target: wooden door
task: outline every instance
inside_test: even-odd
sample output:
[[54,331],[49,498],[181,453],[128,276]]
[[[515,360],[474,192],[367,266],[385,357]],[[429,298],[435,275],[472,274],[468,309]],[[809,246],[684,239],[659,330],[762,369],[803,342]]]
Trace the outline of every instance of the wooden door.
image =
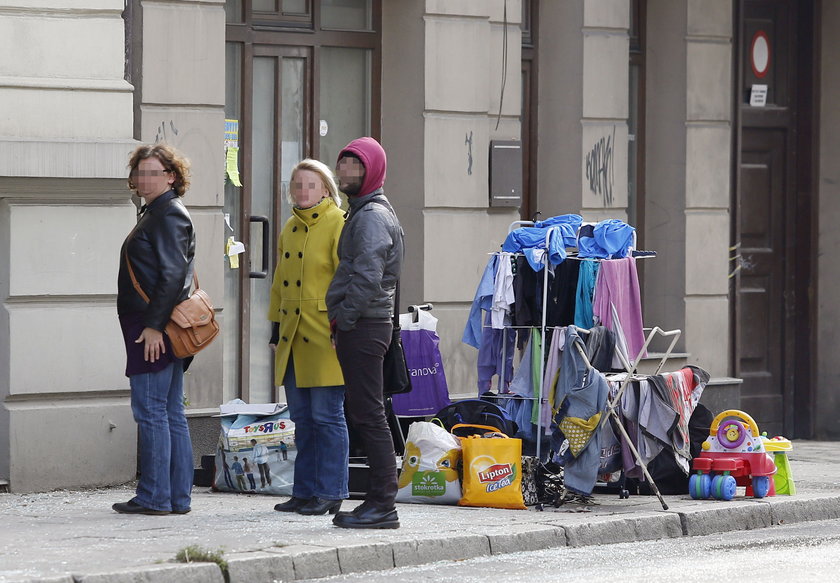
[[[739,7],[736,186],[733,221],[738,266],[734,278],[734,351],[735,375],[743,379],[740,407],[755,418],[761,429],[770,435],[807,436],[810,432],[810,384],[809,365],[811,351],[810,318],[810,234],[813,226],[809,203],[811,138],[807,123],[813,89],[809,73],[814,62],[807,31],[812,21],[813,3],[808,0],[741,0]],[[751,95],[766,85],[766,103],[751,101]]]

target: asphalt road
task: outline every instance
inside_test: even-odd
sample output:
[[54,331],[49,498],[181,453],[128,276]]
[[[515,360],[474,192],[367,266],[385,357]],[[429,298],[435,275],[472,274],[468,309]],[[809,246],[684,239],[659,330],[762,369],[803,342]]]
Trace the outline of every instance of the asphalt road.
[[487,583],[611,581],[655,583],[708,583],[740,580],[758,583],[831,582],[840,580],[840,520],[831,520],[704,536],[578,548],[563,548],[524,553],[519,553],[455,562],[440,562],[417,567],[362,573],[316,580],[320,583],[354,582],[377,583],[392,583],[401,581],[447,583]]

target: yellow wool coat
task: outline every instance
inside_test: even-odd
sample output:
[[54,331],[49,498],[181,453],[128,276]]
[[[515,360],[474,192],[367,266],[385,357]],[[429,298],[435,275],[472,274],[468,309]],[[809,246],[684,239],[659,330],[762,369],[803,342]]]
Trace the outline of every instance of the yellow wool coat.
[[343,385],[344,381],[335,351],[331,344],[328,316],[324,298],[339,262],[337,250],[339,238],[344,224],[344,214],[329,196],[310,209],[293,209],[293,214],[285,224],[278,241],[278,260],[272,285],[268,319],[280,323],[280,335],[275,356],[275,384],[282,385],[290,353],[293,357],[297,387],[319,387]]

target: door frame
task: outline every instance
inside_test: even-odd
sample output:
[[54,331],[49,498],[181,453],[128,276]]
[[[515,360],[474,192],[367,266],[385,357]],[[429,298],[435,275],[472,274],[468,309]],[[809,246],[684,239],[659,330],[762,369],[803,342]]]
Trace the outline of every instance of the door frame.
[[[381,0],[371,0],[371,31],[321,29],[316,23],[320,23],[320,8],[317,0],[310,3],[311,17],[308,23],[293,24],[280,22],[273,26],[263,21],[255,22],[252,18],[249,0],[244,0],[240,22],[226,22],[225,42],[241,44],[241,84],[240,89],[241,117],[244,122],[240,124],[239,140],[242,145],[250,144],[251,136],[249,125],[253,118],[250,90],[253,84],[253,57],[261,56],[303,56],[308,60],[306,68],[305,156],[311,156],[320,150],[320,138],[317,126],[320,114],[320,47],[362,48],[371,50],[371,117],[370,122],[371,136],[377,139],[381,138],[381,47],[382,13]],[[236,336],[240,362],[235,395],[249,403],[250,387],[250,330],[251,301],[249,270],[242,268],[239,274],[239,325]],[[250,250],[251,195],[248,177],[252,161],[251,148],[246,146],[240,149],[243,173],[242,208],[237,228],[247,249]],[[270,233],[268,270],[276,264],[276,239],[279,231]],[[279,98],[275,104],[277,119],[276,130],[281,130],[280,108],[281,104]],[[280,192],[281,175],[278,167],[274,177],[275,192]],[[279,205],[275,205],[273,221],[279,226]],[[278,96],[282,79],[278,75]]]
[[[817,203],[819,136],[819,112],[816,100],[819,95],[819,26],[820,0],[776,0],[777,4],[787,4],[790,40],[789,64],[794,80],[790,83],[790,113],[768,109],[759,112],[743,106],[744,18],[746,0],[738,0],[734,6],[733,97],[733,133],[731,225],[732,256],[741,251],[734,247],[740,239],[740,173],[744,127],[787,127],[790,131],[786,161],[786,199],[789,216],[784,228],[785,240],[794,242],[785,246],[784,261],[788,268],[782,282],[785,290],[782,389],[784,435],[797,438],[810,438],[814,435],[813,410],[817,388],[813,386],[816,361],[817,263],[818,236]],[[730,287],[730,357],[733,374],[737,376],[739,359],[738,347],[740,298],[738,292],[740,275],[735,271]],[[793,118],[787,123],[787,115]]]

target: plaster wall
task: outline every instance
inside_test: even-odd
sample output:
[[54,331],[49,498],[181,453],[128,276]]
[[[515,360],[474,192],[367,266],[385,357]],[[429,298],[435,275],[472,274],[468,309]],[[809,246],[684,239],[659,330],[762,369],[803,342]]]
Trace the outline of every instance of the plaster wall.
[[[686,329],[685,300],[686,221],[685,216],[686,168],[686,42],[687,22],[686,5],[683,0],[648,0],[646,29],[657,34],[648,34],[646,48],[646,87],[645,184],[645,247],[657,251],[657,257],[644,263],[643,302],[645,323],[668,329]],[[683,336],[675,349],[684,351],[685,341]]]
[[[423,210],[426,204],[425,184],[425,147],[424,124],[425,76],[425,40],[424,2],[390,3],[384,2],[382,8],[382,105],[381,134],[383,147],[389,153],[387,178],[385,186],[387,195],[394,205],[405,232],[406,255],[401,280],[401,304],[405,306],[423,302],[423,284],[425,276],[421,267],[425,256],[425,234],[423,226]],[[450,8],[450,3],[444,1],[442,8]]]
[[538,47],[539,73],[538,177],[536,210],[540,210],[544,218],[570,212],[577,212],[581,204],[581,181],[583,130],[581,122],[584,97],[580,84],[583,74],[584,45],[582,32],[584,13],[584,2],[540,2],[540,30]]
[[686,319],[685,348],[691,355],[690,361],[706,369],[713,377],[728,376],[730,372],[729,357],[730,347],[728,290],[730,222],[731,178],[732,88],[733,34],[731,2],[716,1],[703,6],[688,1],[686,26],[686,150],[685,203],[686,212],[685,303]]
[[[117,261],[115,254],[134,218],[125,186],[125,163],[132,148],[132,85],[125,80],[124,3],[119,0],[82,0],[71,4],[45,0],[21,0],[0,9],[0,84],[0,136],[0,292],[0,478],[8,479],[12,492],[124,482],[134,476],[135,429],[127,403],[127,386],[119,364],[108,368],[101,363],[122,363],[124,358],[114,309]],[[85,465],[68,463],[85,458]]]
[[[402,306],[429,300],[435,304],[435,314],[440,320],[441,348],[452,394],[461,393],[461,379],[474,379],[476,351],[459,343],[477,283],[488,258],[487,253],[497,249],[507,232],[508,225],[519,217],[516,209],[489,209],[488,156],[490,139],[518,139],[521,98],[519,2],[501,2],[472,1],[444,2],[429,0],[423,3],[409,3],[398,9],[383,3],[383,96],[382,139],[390,158],[386,190],[395,202],[406,232],[407,252],[401,288]],[[422,83],[417,82],[417,71],[422,71]]]
[[[213,299],[220,325],[224,325],[224,239],[226,235],[223,215],[224,184],[225,26],[224,0],[177,2],[142,0],[136,51],[142,55],[134,64],[133,74],[137,88],[135,95],[135,138],[144,143],[165,141],[181,151],[191,161],[191,185],[184,198],[195,226],[197,246],[195,264],[201,285]],[[223,400],[224,335],[220,335],[209,348],[196,357],[185,377],[185,394],[189,403],[188,414],[193,418],[210,414]],[[193,438],[194,457],[215,450],[215,438],[208,440],[198,433]]]

